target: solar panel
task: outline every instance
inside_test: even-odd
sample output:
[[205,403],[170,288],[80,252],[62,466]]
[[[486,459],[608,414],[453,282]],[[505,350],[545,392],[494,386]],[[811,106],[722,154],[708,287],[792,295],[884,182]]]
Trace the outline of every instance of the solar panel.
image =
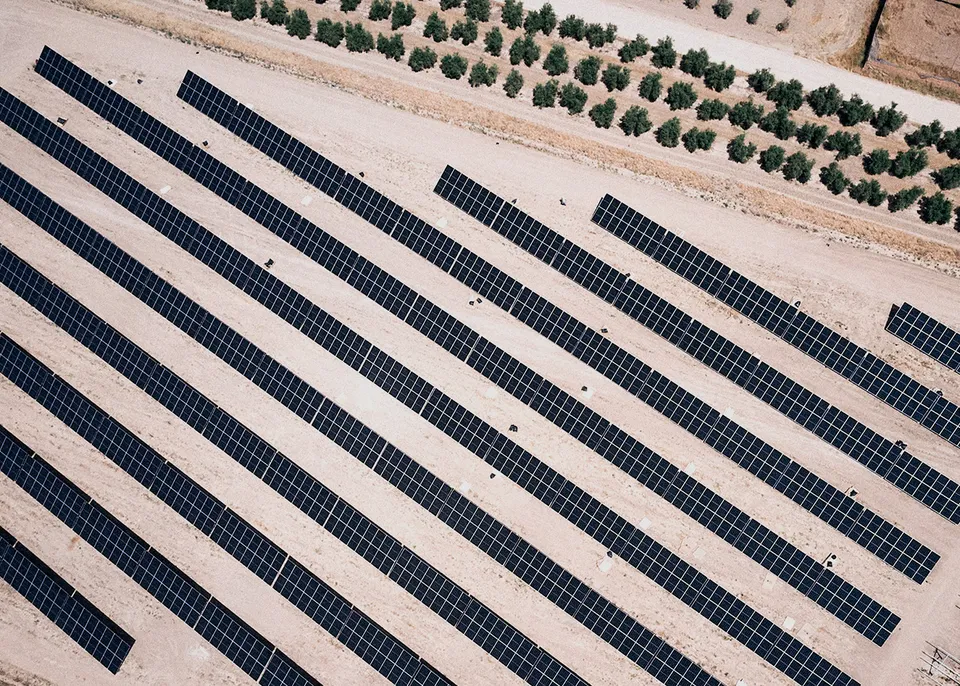
[[[882,525],[872,526],[874,518],[879,519],[874,515],[860,506],[846,499],[851,503],[846,510],[842,511],[844,515],[852,515],[851,520],[859,524],[862,528],[859,540],[866,548],[872,552],[879,552],[885,554],[884,548],[887,546],[896,546],[900,547],[887,558],[892,559],[903,568],[908,570],[911,575],[917,574],[917,567],[921,566],[914,555],[919,550],[923,559],[935,562],[936,558],[936,554],[931,558],[927,558],[921,546],[907,537],[906,541],[901,540],[902,533],[882,520],[878,520]],[[685,503],[691,508],[685,511],[692,512],[697,516],[701,517],[700,522],[705,520],[714,526],[713,531],[722,531],[726,541],[739,541],[741,545],[749,547],[754,551],[758,550],[753,545],[753,541],[749,538],[741,538],[741,530],[729,525],[727,521],[713,516],[713,513],[704,509],[703,504],[695,499],[688,499],[684,493],[678,500]],[[437,322],[439,316],[445,317],[444,326],[437,326],[431,331],[423,331],[429,336],[443,345],[451,339],[445,335],[439,337],[431,335],[437,330],[442,331],[445,329],[449,330],[456,326],[465,331],[465,328],[461,324],[430,304],[431,309],[428,316],[420,317],[420,313],[411,309],[406,312],[414,315],[414,326],[426,322]],[[458,351],[465,351],[469,352],[478,348],[478,336],[467,330],[472,337],[466,345],[457,345]],[[788,580],[793,579],[795,582],[796,576],[791,573],[787,573],[786,569],[778,562],[767,568],[774,568],[781,577]],[[536,380],[530,384],[536,388],[540,388],[541,395],[545,393],[545,389],[551,388],[542,377],[534,376],[530,378]],[[588,435],[585,441],[590,447],[595,448],[597,444],[593,439],[603,439],[602,432],[598,434]],[[336,273],[339,268],[336,263],[331,266],[328,262],[324,262],[315,254],[311,254],[309,250],[304,249],[305,253],[309,254],[323,264]],[[505,366],[516,369],[517,362],[511,359],[501,351],[497,353],[500,357],[509,361]],[[774,558],[764,554],[756,554],[755,559],[763,560],[769,564]],[[480,371],[499,383],[495,375],[481,365]],[[363,260],[355,255],[350,255],[350,265],[359,264],[358,260]],[[311,235],[322,234],[319,228],[311,225]],[[630,460],[635,459],[635,457],[628,454],[618,465],[619,466]],[[802,479],[798,479],[790,485],[798,489],[802,484]],[[570,430],[572,422],[557,422],[566,429]],[[302,248],[302,243],[298,243],[296,239],[291,238],[290,242]],[[676,489],[671,490],[667,488],[667,492],[674,496],[677,496]],[[384,306],[393,311],[393,303],[387,302]],[[405,298],[400,302],[404,302],[404,306],[408,305],[411,298]],[[399,288],[398,283],[394,281],[391,286],[392,289]],[[824,598],[817,591],[810,596]],[[381,291],[386,290],[381,287],[380,282],[377,282],[377,288]],[[886,539],[878,544],[877,539],[882,536]],[[420,296],[413,294],[412,298],[421,300]],[[849,531],[850,527],[842,527],[842,531]],[[825,497],[824,499],[827,505],[831,504]],[[525,398],[525,401],[530,402],[530,398]],[[577,404],[578,409],[582,407],[582,405]],[[380,205],[384,204],[381,197]],[[921,573],[920,579],[926,574]],[[600,422],[606,422],[601,417]],[[484,346],[489,342],[483,341]],[[327,240],[328,236],[324,236],[324,240]],[[369,269],[365,265],[362,269]],[[819,571],[822,567],[815,567]],[[673,471],[679,473],[674,467]],[[396,214],[402,214],[402,210]],[[658,475],[656,481],[660,481]],[[821,503],[820,508],[825,507]],[[801,588],[800,583],[796,587]],[[363,193],[369,194],[368,190]],[[820,512],[819,508],[814,511]],[[357,184],[351,183],[354,187]],[[281,231],[277,233],[283,235]],[[324,257],[321,252],[320,257]],[[763,545],[760,550],[764,550]],[[552,394],[553,389],[549,390]],[[787,568],[791,567],[788,563]],[[556,419],[555,416],[550,419]],[[791,477],[796,475],[790,474]],[[581,438],[582,435],[576,437]]]
[[[8,532],[0,526],[0,577],[33,605],[95,659],[114,674],[118,672],[134,643],[134,639]],[[10,459],[10,439],[4,428],[0,425],[0,452],[5,463]]]
[[[616,346],[380,194],[305,146],[190,72],[181,87],[181,97],[222,123],[229,120],[233,129],[278,160],[289,159],[292,152],[266,143],[280,140],[293,141],[297,162],[292,169],[391,235],[596,368],[619,383],[628,379],[631,392],[655,393],[660,400],[680,390]],[[701,403],[686,408],[679,422],[686,427],[699,420],[698,436],[723,435],[723,448],[741,464],[900,571],[921,583],[939,556],[858,503],[790,461],[778,451],[752,450],[754,437]],[[236,205],[275,233],[499,384],[489,360],[478,361],[468,357],[484,339],[310,223],[310,236],[298,227],[284,230],[283,221],[289,209],[277,202],[270,212],[263,209],[270,196],[257,189],[257,212],[242,204]],[[530,375],[536,392],[565,394],[501,351],[497,351],[498,365]],[[582,439],[593,449],[606,440],[601,431]],[[207,181],[205,185],[229,201],[237,195],[222,190],[218,184]],[[557,421],[557,416],[549,417],[565,430],[578,426],[576,418]],[[717,522],[711,513],[695,507],[698,521]],[[540,410],[525,390],[520,399]],[[207,165],[219,163],[200,151]],[[392,292],[405,289],[406,296],[398,299]],[[738,530],[723,529],[738,541]],[[234,173],[221,164],[222,177]],[[517,383],[508,388],[500,384],[516,395]],[[571,398],[569,402],[579,409],[584,407]],[[165,137],[178,135],[168,129]],[[230,121],[227,111],[237,116]],[[351,268],[362,274],[350,274]]]
[[[6,429],[0,425],[0,444],[4,458],[0,469],[20,487],[123,571],[256,681],[267,674],[277,675],[271,683],[284,686],[320,686],[317,681],[185,574],[157,552]],[[16,558],[10,552],[23,549],[10,547],[0,563],[0,568],[9,563],[13,575],[29,592],[43,594],[48,603],[55,602],[54,594],[71,597],[62,581],[45,581],[34,566],[32,571],[23,556]],[[4,334],[0,334],[0,345],[4,374],[11,371],[11,365],[29,357]],[[46,369],[47,375],[28,379],[38,391],[55,395],[59,390],[48,382],[53,375]],[[132,644],[132,640],[105,617],[99,617],[102,626],[106,623]],[[77,611],[69,622],[79,625],[85,620]],[[30,373],[26,367],[19,367],[16,375]],[[128,645],[120,656],[120,662],[129,650]],[[88,622],[88,630],[96,626]],[[21,360],[11,360],[11,354]],[[96,611],[88,602],[88,609]]]
[[[203,168],[216,170],[212,172],[195,172],[195,178],[201,179],[206,178],[209,183],[208,187],[214,187],[220,189],[222,196],[233,201],[239,206],[247,202],[242,198],[246,194],[256,199],[249,202],[256,202],[255,213],[254,208],[250,208],[251,216],[255,214],[268,215],[263,209],[263,205],[265,193],[259,189],[251,190],[249,182],[241,179],[246,185],[243,192],[237,188],[231,188],[223,180],[228,177],[235,179],[236,175],[232,171],[217,167],[218,164],[199,150],[194,150],[194,156],[203,155]],[[278,232],[289,231],[289,216],[294,214],[284,207],[286,213],[280,213],[272,217],[263,215],[263,224],[272,225]],[[347,255],[353,261],[349,263],[343,262],[337,267],[345,279],[352,279],[358,276],[358,272],[353,268],[356,263],[353,255]],[[384,293],[390,293],[389,306],[398,309],[411,306],[412,301],[407,301],[398,296],[394,295],[392,291],[385,290]],[[348,187],[348,192],[354,195],[347,196],[347,202],[356,202],[369,195],[368,190],[358,187],[354,186],[359,193],[354,194]],[[809,664],[804,664],[810,655],[809,650],[800,645],[801,651],[792,651],[794,656],[799,655],[800,663],[805,665],[800,670],[805,671],[809,668]],[[174,133],[162,128],[163,134],[168,140],[172,140],[171,136],[177,137]],[[316,228],[311,225],[310,229],[324,240],[328,238]],[[150,117],[150,128],[161,127],[163,126]],[[148,145],[154,145],[156,149],[164,149],[155,141],[151,142],[148,136]],[[768,656],[768,660],[775,661],[780,660],[780,656]],[[170,159],[181,161],[178,156],[168,155]],[[738,628],[733,632],[738,635],[742,633]],[[120,127],[127,126],[121,118]],[[184,162],[183,168],[192,168]],[[301,223],[305,221],[298,217],[297,221]],[[84,86],[88,88],[96,86],[95,81],[93,86]],[[718,615],[713,616],[719,622]],[[738,616],[738,623],[742,618]],[[794,640],[788,636],[787,640]],[[755,630],[750,626],[750,631]]]
[[[596,295],[790,418],[954,523],[960,523],[960,485],[820,397],[649,290],[448,165],[436,187],[436,193]],[[671,397],[647,398],[645,402],[734,460],[747,442],[754,460],[774,448],[729,419],[718,431],[715,423],[720,414],[687,391],[665,379],[672,389]],[[804,470],[800,478],[784,479],[779,469],[765,480],[781,484],[778,490],[795,489],[798,482],[840,499],[843,495],[821,478]],[[675,258],[702,265],[705,256],[691,246],[676,249]],[[797,469],[795,462],[777,452],[785,469]],[[624,378],[619,384],[629,390],[631,381]],[[700,408],[699,416],[691,417],[690,408]],[[829,512],[820,512],[821,519],[829,520]]]
[[[0,333],[0,361],[5,375],[53,414],[121,467],[132,462],[124,458],[130,453],[152,455],[159,469],[147,476],[129,471],[138,481],[300,609],[311,603],[323,603],[326,615],[309,614],[324,629],[364,659],[386,653],[392,660],[366,660],[393,683],[451,683],[430,665],[228,508],[54,373],[7,336]],[[124,569],[149,590],[169,589],[171,610],[230,658],[250,673],[263,671],[265,655],[248,627],[243,627],[221,607],[205,610],[209,604],[180,579],[173,578],[155,561],[139,570]],[[44,278],[1,246],[5,277],[15,272],[22,281],[21,287],[40,286]],[[357,512],[353,526],[337,532],[340,540],[361,539],[369,543],[376,527]],[[41,285],[48,296],[60,296],[51,305],[79,312],[81,305],[47,281]],[[336,616],[355,614],[354,627],[365,637],[363,641],[353,640],[335,620]],[[328,502],[339,502],[342,511],[356,512],[330,492]],[[172,389],[158,389],[172,398]],[[112,534],[119,524],[113,523],[109,530]],[[100,345],[110,345],[105,336]],[[334,508],[326,507],[328,516]],[[109,536],[102,537],[109,546]],[[212,405],[205,397],[202,403]]]
[[948,368],[960,374],[960,333],[931,317],[908,303],[899,306],[893,305],[885,327],[888,332],[898,337]]
[[[663,673],[677,672],[666,684],[720,684],[666,643],[418,464],[325,399],[308,414],[327,435],[578,620],[640,664]],[[301,494],[324,490],[315,501],[297,503],[362,556],[484,647],[509,667],[531,679],[553,674],[558,683],[574,683],[549,655],[359,513],[277,453],[265,480],[293,502]],[[12,253],[0,247],[0,279],[69,332],[93,332],[93,338],[79,339],[120,369],[124,359],[140,360],[142,373],[128,366],[123,372],[175,412],[189,398],[190,412],[180,411],[186,421],[242,463],[244,453],[209,434],[210,425],[230,427],[233,446],[259,445],[264,442],[170,372],[159,374],[159,364]],[[79,253],[109,255],[118,263],[128,256],[7,169],[0,169],[2,195]],[[221,537],[245,524],[171,464],[163,477],[157,469],[144,485],[232,553]],[[126,452],[154,453],[102,412],[61,382],[55,396],[67,398],[45,406],[120,464],[143,462],[125,459]],[[264,577],[308,615],[330,621],[323,626],[345,643],[365,638],[371,629],[352,620],[347,628],[342,615],[316,596],[326,593],[319,580],[305,582],[306,569],[287,558],[282,573],[295,575],[295,586],[283,578]],[[137,291],[145,301],[175,303],[179,312],[189,312],[192,303],[175,290],[151,291],[147,283],[163,283],[151,272],[131,259],[126,275],[137,275],[136,284],[118,270],[110,275]],[[363,643],[363,654],[380,663],[386,654],[375,649]],[[300,401],[278,389],[274,394],[293,410]],[[264,566],[259,554],[252,561],[233,553],[256,573]],[[470,610],[485,617],[480,627],[464,620],[464,613]],[[24,379],[42,377],[36,364],[29,374],[18,375],[18,381],[33,389]],[[82,320],[65,319],[64,312],[84,312]],[[277,363],[263,355],[257,371]],[[88,416],[64,415],[83,406]],[[459,599],[456,609],[445,602],[451,595]],[[304,383],[296,387],[305,394],[314,392]],[[208,232],[194,237],[206,241]],[[223,524],[230,514],[234,523]]]
[[926,387],[795,307],[608,194],[600,202],[593,216],[595,223],[723,302],[806,354],[956,446],[960,446],[960,407]]

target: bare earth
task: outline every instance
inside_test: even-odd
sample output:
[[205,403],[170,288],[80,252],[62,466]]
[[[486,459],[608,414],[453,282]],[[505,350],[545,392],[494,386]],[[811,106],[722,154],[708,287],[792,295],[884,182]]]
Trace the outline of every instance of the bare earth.
[[[956,326],[960,309],[955,238],[911,222],[846,214],[782,195],[763,185],[705,176],[642,142],[616,146],[575,121],[538,125],[530,108],[487,93],[456,91],[438,75],[420,83],[419,106],[407,105],[402,65],[378,82],[370,74],[386,72],[382,58],[354,57],[276,36],[296,57],[272,70],[256,63],[169,37],[64,6],[32,0],[22,6],[0,5],[0,84],[50,118],[65,117],[70,132],[154,190],[171,187],[165,198],[259,262],[275,259],[274,273],[496,427],[519,426],[515,440],[632,521],[651,520],[650,534],[775,621],[796,620],[792,633],[867,686],[920,685],[918,669],[925,640],[960,654],[959,539],[957,529],[845,456],[440,200],[431,191],[445,164],[454,165],[597,254],[883,434],[906,441],[918,456],[955,479],[960,478],[958,451],[590,224],[589,217],[602,194],[613,193],[811,313],[953,399],[960,399],[957,377],[882,331],[890,303],[906,301]],[[721,541],[475,373],[33,73],[32,65],[46,42],[194,141],[206,140],[215,155],[573,394],[591,388],[590,405],[682,468],[694,461],[697,478],[817,559],[836,553],[839,573],[904,618],[884,648],[877,647]],[[186,69],[193,69],[385,193],[592,326],[609,328],[611,338],[840,488],[856,487],[859,500],[944,556],[927,583],[918,587],[619,388],[489,304],[471,308],[471,292],[178,101],[175,92]],[[782,685],[792,682],[619,559],[607,573],[598,568],[604,549],[504,478],[489,479],[489,467],[26,142],[0,127],[0,160],[251,339],[452,485],[465,486],[472,499],[729,685]],[[652,678],[536,593],[6,205],[0,205],[0,240],[575,670],[593,685],[654,684]],[[520,684],[516,677],[13,295],[0,288],[0,327],[459,684]],[[4,477],[0,477],[0,525],[11,531],[138,640],[120,673],[111,677],[8,586],[0,586],[0,684],[245,684],[247,677]],[[4,379],[0,383],[3,423],[325,684],[385,684],[382,678]],[[224,22],[206,34],[214,42],[228,32],[272,52],[262,30]],[[806,206],[805,220],[771,221],[742,210],[752,198],[777,217]],[[606,146],[602,164],[579,141]],[[183,4],[184,15],[203,12],[193,3]]]
[[[792,9],[782,0],[740,0],[734,3],[733,13],[726,19],[720,19],[712,10],[713,0],[701,0],[696,10],[689,10],[681,0],[620,0],[619,6],[657,14],[692,25],[705,30],[780,49],[813,59],[826,60],[844,53],[852,48],[860,41],[876,7],[876,0],[850,0],[846,2],[831,2],[827,0],[809,0],[797,2]],[[762,12],[756,25],[746,23],[746,15],[756,8]],[[779,32],[774,27],[786,18],[790,21],[789,31]]]
[[[884,62],[891,63],[893,68],[906,72],[917,81],[924,80],[952,90],[960,99],[960,4],[935,0],[890,0],[885,7],[878,30],[878,48],[877,57]],[[878,69],[888,68],[885,64],[879,64]]]

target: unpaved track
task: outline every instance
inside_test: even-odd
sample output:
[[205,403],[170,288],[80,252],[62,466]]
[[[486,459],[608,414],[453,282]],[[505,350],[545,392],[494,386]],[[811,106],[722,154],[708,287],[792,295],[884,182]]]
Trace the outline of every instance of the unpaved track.
[[[768,67],[780,79],[797,78],[809,89],[834,82],[846,95],[857,93],[878,106],[895,101],[913,122],[926,123],[938,118],[948,129],[960,126],[960,104],[952,103],[869,78],[837,67],[793,54],[788,49],[759,44],[707,30],[646,10],[635,3],[626,4],[618,0],[593,0],[587,6],[580,0],[549,0],[560,17],[573,12],[589,20],[616,23],[621,35],[643,34],[653,42],[666,35],[671,35],[678,50],[706,47],[712,59],[728,61],[746,72]],[[538,7],[545,3],[541,0],[528,0],[525,6]]]

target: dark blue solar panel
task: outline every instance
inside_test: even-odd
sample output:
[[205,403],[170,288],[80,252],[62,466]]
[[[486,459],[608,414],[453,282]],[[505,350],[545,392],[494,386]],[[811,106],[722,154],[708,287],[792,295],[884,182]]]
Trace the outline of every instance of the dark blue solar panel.
[[[134,643],[134,639],[10,534],[0,527],[0,577],[45,615],[81,647],[111,672],[117,674]],[[0,427],[4,439],[16,441],[4,428]],[[23,460],[29,465],[34,460],[29,453]]]
[[[948,401],[893,367],[742,275],[734,271],[608,194],[599,203],[593,217],[595,223],[698,286],[800,350],[956,446],[960,446],[960,406]],[[927,495],[925,489],[929,484],[909,483],[901,476],[902,489],[909,493],[912,487],[921,493],[915,496],[930,507],[943,500],[937,494]],[[957,509],[954,505],[945,515],[953,521]],[[956,490],[949,494],[950,501],[956,497]],[[960,359],[954,354],[950,360]]]
[[893,305],[885,327],[886,330],[952,370],[960,374],[960,333],[926,314],[908,303],[899,306]]
[[[937,484],[939,473],[927,466],[919,475],[914,467],[917,459],[906,453],[890,455],[895,443],[886,439],[696,320],[637,282],[626,279],[614,289],[606,284],[610,267],[512,205],[488,223],[491,227],[579,284],[587,288],[656,333],[841,450],[951,521],[960,524],[960,484],[948,479],[943,487]],[[690,408],[703,402],[678,386],[670,397],[645,397],[629,376],[622,376],[616,382],[743,467],[750,464],[755,475],[767,461],[756,458],[764,452],[781,455],[751,433],[749,454],[726,441],[724,434],[711,430],[717,413],[691,414]],[[434,191],[477,218],[487,209],[486,203],[502,207],[502,200],[452,167],[447,167]],[[836,512],[825,510],[820,504],[842,493],[824,480],[802,469],[803,490],[792,486],[788,494],[782,472],[765,470],[765,481],[809,509],[813,503],[821,519],[836,519]],[[681,263],[694,275],[705,269],[722,270],[718,264],[695,247],[676,238],[664,264],[676,271]],[[795,326],[798,314],[787,306],[770,310],[766,325],[779,335]],[[601,360],[592,351],[573,347],[569,336],[551,339],[599,370]],[[848,536],[863,543],[866,523],[853,519],[844,527]],[[890,549],[891,560],[899,558],[897,549]],[[796,466],[791,460],[784,460],[782,464]],[[609,367],[602,372],[612,377]],[[923,478],[931,471],[935,478]]]

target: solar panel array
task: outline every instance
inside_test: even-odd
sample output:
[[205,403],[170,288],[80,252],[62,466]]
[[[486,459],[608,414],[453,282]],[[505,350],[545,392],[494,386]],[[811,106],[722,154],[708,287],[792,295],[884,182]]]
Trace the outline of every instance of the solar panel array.
[[[3,283],[156,399],[377,568],[516,673],[542,684],[583,684],[582,680],[518,631],[294,463],[149,356],[4,247],[0,246],[0,267]],[[398,683],[450,683],[435,669],[370,622],[360,619],[357,609],[331,612],[323,584],[301,565],[291,564],[289,583],[277,584],[288,599],[334,634],[347,646]],[[310,408],[317,424],[327,423],[342,430],[341,441],[361,441],[374,438],[350,431],[350,426],[333,412],[325,417],[322,406]],[[249,368],[250,375],[268,373],[270,366]],[[398,469],[385,455],[382,470]],[[368,445],[363,445],[374,462],[380,456]],[[165,307],[174,308],[184,300],[173,298]]]
[[[601,514],[620,522],[624,520],[565,479],[437,389],[321,311],[309,311],[313,305],[281,282],[91,151],[82,150],[83,163],[70,163],[78,173],[237,285],[280,316],[473,451],[607,546],[606,538],[620,530],[618,525],[611,534],[587,528],[587,523]],[[691,514],[779,576],[873,640],[883,642],[899,619],[873,600],[739,510],[726,503],[652,453],[653,469],[636,464],[635,442],[620,442],[618,455],[604,455]],[[551,398],[555,387],[530,382],[530,387]],[[126,199],[129,194],[143,199],[142,212]],[[556,495],[566,491],[575,507],[565,504]],[[553,397],[555,405],[567,405],[567,395]],[[566,428],[562,415],[554,419]],[[424,321],[437,322],[436,316]],[[591,424],[588,416],[581,421]]]
[[[741,526],[755,526],[745,514],[725,509],[727,504],[600,416],[306,220],[294,214],[296,224],[288,229],[283,218],[292,211],[259,190],[255,209],[237,200],[236,206],[397,316],[542,414],[586,445],[675,503],[686,512],[786,580],[796,579],[792,569],[782,567],[762,544],[759,548]],[[229,122],[232,130],[369,221],[603,373],[609,372],[617,383],[628,379],[632,391],[668,399],[674,390],[661,379],[651,379],[639,361],[486,262],[195,75],[187,73],[180,96],[219,122]],[[923,581],[940,556],[825,482],[809,487],[810,473],[776,452],[751,453],[745,430],[730,440],[742,465],[917,582]],[[233,183],[222,180],[233,172],[223,165],[217,182],[204,185],[228,200],[243,196]],[[694,408],[681,420],[687,423],[698,421],[703,408]],[[268,200],[277,208],[268,212],[261,205]],[[432,307],[428,317],[422,311],[424,301]],[[683,483],[695,484],[692,498]],[[204,165],[220,165],[215,160],[204,158]],[[158,142],[152,148],[162,153],[163,146]],[[341,266],[355,266],[352,274]],[[123,129],[122,116],[114,121]]]
[[600,202],[593,216],[594,222],[819,362],[951,443],[960,447],[960,407],[839,334],[693,245],[608,194]]
[[[341,413],[329,418],[330,430],[342,441],[356,441],[365,448],[354,453],[367,464],[442,520],[639,664],[667,684],[720,684],[675,650],[486,513],[333,405],[334,411],[318,410],[324,414]],[[44,220],[39,209],[14,200],[14,206],[45,225],[81,253],[120,252],[107,241],[84,241],[75,233],[57,228]],[[177,398],[190,394],[193,413],[215,422],[215,405],[177,378],[176,385],[168,383],[167,396]],[[35,292],[60,291],[57,287],[8,252],[12,266],[9,272],[20,272],[22,282],[33,283]],[[464,592],[434,571],[422,575],[421,582],[431,586],[443,585],[441,597],[457,597]],[[40,194],[7,171],[1,177],[4,198],[11,196],[8,190],[15,185],[19,194]],[[14,282],[14,290],[40,309],[44,306],[25,287]],[[68,212],[46,200],[48,214],[70,221]],[[232,436],[239,445],[261,440],[246,429],[243,436]],[[391,548],[378,540],[368,544],[379,551]],[[71,299],[69,306],[60,307],[69,311],[83,307]],[[154,276],[140,265],[138,269],[141,277]],[[389,570],[389,558],[380,565]],[[225,259],[230,254],[218,252]],[[364,527],[373,525],[365,519]]]
[[[679,653],[543,555],[483,511],[472,508],[466,498],[410,461],[390,481],[419,502],[426,483],[430,482],[429,492],[444,506],[438,516],[561,607],[633,659],[642,658],[641,665],[666,683],[704,683],[705,674]],[[227,244],[160,198],[150,197],[152,225],[237,285],[257,284],[250,295],[371,379],[413,403],[429,394],[432,405],[428,410],[420,401],[417,408],[435,412],[440,409],[467,411],[353,332]],[[94,234],[18,175],[0,165],[0,197],[80,253],[119,252],[108,241],[85,241],[78,236]],[[98,174],[95,184],[102,189],[128,192],[144,201],[154,194],[110,164],[91,159],[84,149],[76,151]],[[582,508],[581,491],[572,486],[567,495]],[[499,531],[498,542],[481,544],[490,531]],[[455,519],[469,513],[473,529],[457,523]],[[564,490],[564,479],[554,472],[556,490]],[[515,554],[523,558],[523,566],[510,561]],[[75,230],[60,228],[59,223],[76,224]],[[408,477],[411,470],[422,474],[414,480]],[[487,424],[478,427],[500,436]],[[596,617],[584,613],[587,606]],[[547,578],[540,580],[534,570]],[[143,267],[141,277],[149,273]],[[345,421],[357,423],[348,416]]]
[[[738,638],[749,645],[803,683],[850,683],[852,680],[780,629],[751,610],[740,601],[724,591],[678,559],[668,567],[655,557],[657,546],[653,541],[636,531],[630,536],[641,540],[630,551],[626,541],[618,541],[617,552],[627,550],[631,563],[645,570],[660,583]],[[295,377],[291,384],[275,384],[274,394],[287,393],[292,387],[302,391],[301,381]],[[52,141],[61,137],[61,130],[54,127],[46,132]],[[202,329],[193,320],[190,327],[192,335],[203,336]],[[600,523],[589,521],[581,525],[590,530],[596,530]],[[259,198],[263,192],[250,184],[245,187]],[[24,114],[27,108],[20,103],[15,105],[19,114]],[[843,599],[835,594],[831,602],[842,603]],[[171,299],[183,307],[183,300],[179,296]],[[43,136],[35,136],[32,140],[42,145]],[[268,378],[270,384],[274,383],[274,375],[270,374]],[[215,163],[212,159],[203,161],[207,165]],[[228,194],[234,189],[224,189],[224,194]],[[165,297],[164,302],[172,300]],[[217,341],[218,350],[221,342]]]
[[[134,643],[134,639],[7,531],[0,526],[0,577],[113,674],[118,672]],[[4,427],[0,425],[0,459],[6,473],[6,463],[15,457],[10,444],[14,440]]]
[[[0,466],[5,474],[70,528],[262,686],[320,686],[318,682],[209,593],[180,570],[10,433],[4,429],[0,433],[4,458]],[[58,381],[48,369],[36,367],[37,362],[5,334],[0,334],[0,366],[7,377],[32,387],[38,396],[54,402],[69,400],[60,394]],[[128,456],[131,461],[151,458],[146,453]],[[24,376],[34,371],[40,373],[32,378]]]
[[[649,465],[637,465],[637,472],[631,471],[632,464],[623,468],[635,476],[649,477],[655,491],[662,495],[666,494],[687,505],[695,516],[702,518],[697,521],[705,521],[728,540],[746,551],[756,560],[832,611],[836,606],[831,595],[824,595],[801,577],[815,568],[818,575],[823,568],[814,561],[801,553],[771,532],[763,536],[774,541],[770,548],[765,548],[752,534],[758,531],[758,524],[750,520],[748,516],[736,510],[730,518],[731,511],[726,509],[727,504],[721,501],[720,513],[712,512],[708,508],[711,503],[710,498],[720,499],[713,494],[704,499],[701,494],[708,491],[698,484],[690,494],[676,484],[688,478],[672,466],[667,467],[671,472],[662,478],[660,474],[650,473]],[[581,432],[572,432],[576,437],[592,447],[596,447],[591,438],[612,443],[610,437],[611,431],[620,431],[598,416],[591,422],[588,410],[558,389],[479,337],[474,337],[470,346],[462,345],[460,340],[454,339],[454,346],[459,352],[454,353],[496,382],[514,393],[518,386],[503,385],[504,378],[514,374],[518,377],[529,373],[533,380],[526,386],[531,395],[524,399],[522,394],[516,394],[568,432],[580,422],[590,427]],[[362,277],[354,278],[357,274],[352,274],[346,280],[364,293],[374,293],[371,297],[377,302],[380,295],[396,300],[396,294],[401,287],[406,295],[398,300],[403,303],[423,298],[382,272],[361,257],[349,251],[347,262],[356,265],[356,270],[362,272],[378,271],[378,278],[373,280],[374,288],[367,289],[362,283]],[[342,255],[348,249],[327,236],[317,227],[310,224],[309,231],[298,237],[288,237],[291,243],[322,264],[327,257],[326,250],[315,252],[302,247],[318,235],[323,235],[323,242],[327,245],[336,245],[336,252]],[[638,451],[646,450],[630,437],[626,435],[627,447],[635,450],[625,449],[623,443],[610,447],[608,454],[598,451],[619,466],[636,461]],[[428,336],[441,332],[438,342],[449,345],[450,340],[446,333],[454,329],[450,323],[461,330],[465,328],[440,310],[436,310],[434,314],[442,313],[447,324],[443,326],[435,326],[436,316],[426,319],[428,326],[424,327]],[[225,198],[238,197],[237,193],[230,193],[229,184],[221,183],[207,185]],[[546,403],[534,402],[538,394],[552,404],[563,406],[572,404],[576,406],[576,414],[565,413],[560,407],[550,408]],[[377,206],[386,206],[394,214],[400,214],[405,211],[381,196]],[[491,351],[486,360],[482,357],[472,358],[471,351],[483,350],[480,345],[488,347]],[[800,565],[806,565],[807,572],[792,566],[787,557],[800,558]],[[410,309],[407,315],[413,315],[414,326],[423,326],[424,321],[419,321],[417,309]],[[502,374],[491,372],[491,368],[499,361]],[[335,259],[333,266],[326,265],[337,274],[339,269]],[[737,529],[737,524],[747,525],[747,533]],[[255,214],[261,218],[269,214],[264,209]],[[204,165],[220,164],[215,161],[205,160]],[[598,431],[597,435],[588,436],[588,431]],[[844,611],[837,616],[851,617]],[[390,310],[393,302],[383,305]],[[298,216],[297,221],[302,223],[307,221]],[[277,230],[278,235],[285,236],[284,231]],[[270,228],[271,224],[263,220],[264,225]],[[892,621],[888,625],[891,629],[896,621]],[[647,451],[654,458],[661,458]],[[265,193],[259,200],[264,201]],[[390,287],[383,285],[389,281]],[[238,207],[243,207],[242,203],[238,203]],[[280,205],[283,211],[288,209]],[[607,429],[607,436],[602,435]],[[573,421],[568,421],[572,415]]]
[[[960,484],[909,454],[902,447],[884,437],[665,300],[458,171],[448,165],[435,189],[438,194],[486,225],[678,347],[754,395],[954,523],[960,523]],[[754,455],[776,455],[775,461],[789,459],[738,425],[730,422],[719,426],[721,414],[666,378],[673,392],[666,399],[650,398],[646,402],[676,422],[692,408],[707,408],[700,414],[700,421],[688,422],[685,428],[732,458],[745,442]],[[828,483],[811,473],[807,479],[820,492]],[[651,376],[663,377],[659,372],[651,369]],[[621,385],[629,388],[630,382],[621,381]]]
[[[325,630],[395,684],[448,684],[452,683],[314,574],[158,453],[12,341],[3,342],[5,375],[69,427],[80,435],[257,576],[313,619]],[[354,523],[352,510],[334,507],[329,514],[332,521],[342,520],[344,529]],[[21,271],[24,277],[33,277],[28,268]]]
[[898,337],[955,372],[960,373],[960,333],[950,328],[909,304],[905,303],[901,306],[893,305],[885,327],[888,332]]

